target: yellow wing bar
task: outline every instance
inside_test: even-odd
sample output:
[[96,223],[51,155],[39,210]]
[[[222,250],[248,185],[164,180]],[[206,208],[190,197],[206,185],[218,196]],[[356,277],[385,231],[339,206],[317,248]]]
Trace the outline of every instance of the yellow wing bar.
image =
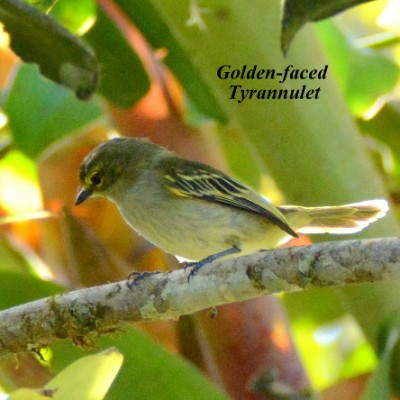
[[224,204],[244,210],[256,213],[265,217],[272,222],[291,235],[297,237],[297,234],[292,230],[283,214],[275,207],[254,191],[231,178],[223,173],[198,163],[192,162],[189,167],[182,169],[176,168],[169,170],[165,177],[168,189],[177,196],[186,197],[191,197]]

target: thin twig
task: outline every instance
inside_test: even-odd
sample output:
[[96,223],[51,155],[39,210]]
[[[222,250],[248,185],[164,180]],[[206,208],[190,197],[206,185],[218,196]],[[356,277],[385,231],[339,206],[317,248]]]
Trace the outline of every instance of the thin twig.
[[204,266],[188,283],[187,277],[191,269],[182,269],[164,273],[153,273],[135,274],[129,280],[70,292],[28,303],[0,312],[0,354],[13,353],[40,348],[57,339],[70,338],[80,345],[90,344],[92,337],[116,331],[133,321],[148,320],[176,319],[183,315],[190,314],[202,309],[284,291],[289,292],[315,287],[335,286],[400,278],[400,239],[394,238],[362,240],[322,243],[309,246],[272,250],[224,261],[217,261]]

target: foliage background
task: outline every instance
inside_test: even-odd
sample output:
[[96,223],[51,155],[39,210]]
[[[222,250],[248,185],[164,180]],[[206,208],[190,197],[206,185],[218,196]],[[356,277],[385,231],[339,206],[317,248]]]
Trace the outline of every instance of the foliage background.
[[[399,187],[399,19],[395,1],[371,2],[314,25],[306,24],[295,37],[285,59],[280,49],[280,2],[256,0],[251,8],[242,1],[126,1],[60,0],[54,4],[35,2],[37,13],[21,12],[16,19],[7,20],[13,1],[0,5],[0,17],[14,41],[13,48],[27,61],[39,55],[52,78],[68,59],[79,64],[83,58],[88,77],[100,73],[98,93],[85,103],[77,98],[72,91],[41,76],[36,65],[22,64],[10,49],[7,34],[2,35],[0,62],[2,125],[0,133],[0,230],[0,302],[2,309],[68,289],[124,279],[131,270],[168,269],[176,266],[174,260],[135,235],[121,219],[113,205],[99,199],[74,209],[80,162],[92,147],[116,133],[133,136],[145,136],[178,152],[181,156],[205,162],[230,172],[278,204],[326,205],[382,197],[392,200],[392,214],[363,233],[366,238],[398,234],[397,211]],[[197,371],[199,366],[233,398],[278,398],[271,382],[290,382],[289,389],[297,391],[309,388],[304,372],[269,378],[265,396],[253,394],[238,377],[254,372],[272,372],[291,363],[302,369],[292,345],[292,336],[315,390],[330,388],[324,398],[338,398],[336,390],[345,389],[340,398],[359,398],[359,392],[368,385],[363,398],[388,398],[399,390],[398,345],[387,347],[387,340],[398,327],[398,282],[334,290],[326,289],[280,296],[291,321],[288,325],[282,303],[273,298],[219,311],[215,319],[206,313],[177,322],[146,323],[96,343],[99,348],[115,346],[124,354],[124,364],[106,398],[204,399],[226,397]],[[291,64],[296,68],[329,68],[328,80],[303,82],[311,87],[321,85],[320,100],[254,100],[241,103],[229,99],[231,82],[217,79],[216,70],[225,63],[238,67],[246,64],[282,69]],[[62,342],[43,352],[44,363],[32,356],[0,360],[0,384],[7,393],[19,387],[41,387],[68,364],[85,354],[69,343]],[[97,79],[72,80],[64,75],[58,82],[75,90],[78,97],[87,98]],[[86,52],[91,50],[57,26],[43,32],[44,11],[91,46],[98,59],[98,66]],[[275,363],[254,357],[259,348],[281,354],[283,362]],[[277,81],[239,82],[251,88],[283,88]],[[291,80],[284,88],[298,87],[301,82]],[[28,25],[30,33],[17,36]],[[232,388],[235,378],[242,388]]]

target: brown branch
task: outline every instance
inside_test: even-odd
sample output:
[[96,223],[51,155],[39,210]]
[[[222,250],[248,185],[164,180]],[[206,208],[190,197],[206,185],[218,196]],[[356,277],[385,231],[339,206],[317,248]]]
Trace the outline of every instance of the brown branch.
[[188,282],[189,268],[165,273],[138,274],[129,280],[75,291],[28,303],[0,312],[0,354],[20,352],[45,346],[57,339],[71,338],[78,344],[90,343],[91,337],[108,333],[123,328],[127,323],[143,320],[176,319],[182,315],[191,314],[202,309],[283,291],[289,292],[315,287],[335,286],[400,278],[400,239],[394,238],[362,240],[322,243],[309,246],[272,250],[206,265]]

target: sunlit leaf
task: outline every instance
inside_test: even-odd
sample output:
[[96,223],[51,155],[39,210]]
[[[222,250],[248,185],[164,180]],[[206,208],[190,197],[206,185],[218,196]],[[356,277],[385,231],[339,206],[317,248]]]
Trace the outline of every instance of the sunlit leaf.
[[20,389],[11,394],[9,400],[47,400],[45,399],[64,400],[78,399],[83,400],[100,400],[104,399],[123,362],[123,356],[118,350],[111,348],[98,353],[83,357],[69,365],[59,373],[46,385],[40,389]]
[[377,357],[375,352],[372,348],[368,342],[364,341],[357,346],[351,354],[344,360],[344,364],[340,374],[340,379],[343,380],[348,379],[354,376],[360,375],[365,373],[369,373],[375,369],[377,364]]
[[35,158],[47,147],[55,141],[82,128],[97,119],[102,113],[100,107],[92,101],[84,103],[76,99],[71,92],[55,84],[40,76],[35,66],[23,65],[19,69],[3,104],[4,109],[7,114],[15,143],[28,156]]
[[72,399],[93,400],[99,400],[103,399],[122,365],[123,357],[119,351],[111,348],[103,351],[100,353],[84,357],[74,362],[62,371],[43,388],[54,393],[52,397],[55,400],[68,400]]
[[61,25],[69,29],[70,31],[78,33],[84,33],[91,23],[93,23],[96,16],[96,4],[94,0],[58,0],[50,12],[50,15],[56,19]]
[[51,396],[49,397],[50,393],[44,392],[42,390],[36,389],[30,389],[22,388],[24,389],[19,389],[9,395],[8,400],[49,400],[50,398],[54,398],[53,396],[53,392],[51,392]]
[[48,12],[59,0],[24,0],[28,3],[33,5],[37,8],[44,12]]
[[[38,182],[36,167],[33,161],[21,152],[17,150],[10,150],[4,157],[0,159],[0,187],[4,188],[0,192],[0,204],[7,212],[13,216],[28,212],[36,211],[42,208],[41,197]],[[3,221],[0,217],[0,225]]]
[[39,211],[34,211],[26,213],[22,213],[17,215],[9,215],[2,217],[0,217],[0,226],[2,225],[6,225],[18,222],[34,220],[39,219],[44,219],[53,218],[57,216],[58,215],[54,213],[49,211],[43,210],[37,210]]
[[348,105],[353,114],[357,116],[361,116],[377,101],[378,97],[385,94],[395,87],[399,77],[399,68],[395,63],[379,53],[368,49],[357,49],[347,40],[345,36],[335,24],[330,21],[326,21],[317,25],[319,35],[324,44],[329,60],[329,66],[333,71],[344,94]]
[[26,3],[20,0],[3,0],[0,4],[0,20],[4,25],[11,38],[11,46],[15,53],[21,57],[25,62],[32,62],[38,64],[42,73],[50,79],[73,90],[79,99],[88,99],[95,91],[98,80],[98,67],[96,58],[90,48],[82,41],[60,25],[52,18]]

